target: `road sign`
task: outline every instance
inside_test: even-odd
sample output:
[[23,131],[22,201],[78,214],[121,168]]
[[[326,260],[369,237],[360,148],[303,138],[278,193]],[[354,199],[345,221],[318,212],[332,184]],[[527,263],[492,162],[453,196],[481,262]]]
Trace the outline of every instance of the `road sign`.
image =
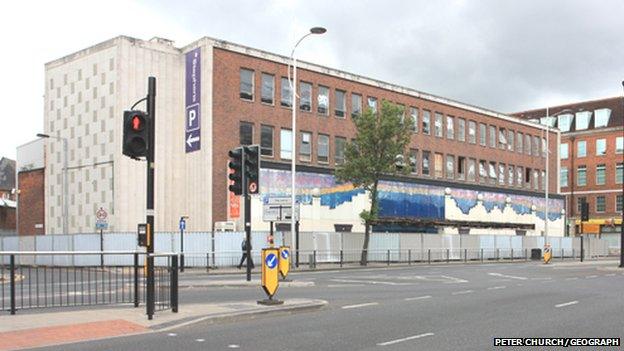
[[96,229],[99,230],[104,230],[108,229],[108,222],[105,220],[96,220]]
[[267,200],[267,204],[272,205],[290,205],[291,203],[291,197],[268,197]]
[[[291,219],[292,212],[290,204],[286,205],[279,205],[263,204],[263,221],[268,222],[290,221]],[[299,220],[300,216],[300,207],[297,202],[295,209],[295,220]]]
[[262,286],[265,292],[269,296],[270,300],[274,294],[275,295],[279,285],[278,275],[278,271],[277,267],[279,260],[279,250],[276,248],[263,248],[262,251],[262,263],[261,280]]
[[108,216],[107,211],[100,207],[100,209],[96,211],[96,229],[99,230],[104,230],[108,229],[107,214]]
[[290,263],[290,247],[288,246],[281,246],[279,249],[280,256],[279,257],[279,272],[284,280],[287,276],[289,271]]
[[201,142],[200,138],[201,134],[201,48],[197,48],[185,54],[185,118],[186,122],[185,129],[185,149],[186,153],[193,152],[199,150],[201,146]]
[[180,219],[179,224],[179,229],[181,230],[185,230],[186,228],[186,223],[184,219]]
[[100,208],[97,212],[96,210],[96,219],[99,220],[106,220],[107,216],[107,212],[101,206]]

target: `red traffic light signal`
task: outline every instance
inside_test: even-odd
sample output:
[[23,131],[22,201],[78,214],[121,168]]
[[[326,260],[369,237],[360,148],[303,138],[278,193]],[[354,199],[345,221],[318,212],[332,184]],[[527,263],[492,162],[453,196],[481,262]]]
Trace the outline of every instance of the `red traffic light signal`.
[[149,122],[147,114],[142,111],[135,110],[131,111],[124,111],[123,138],[123,154],[134,159],[139,159],[142,157],[147,157],[149,141],[149,131],[148,124]]
[[144,125],[145,121],[143,120],[142,116],[138,115],[134,115],[132,118],[131,122],[132,128],[135,131],[141,131],[144,129]]

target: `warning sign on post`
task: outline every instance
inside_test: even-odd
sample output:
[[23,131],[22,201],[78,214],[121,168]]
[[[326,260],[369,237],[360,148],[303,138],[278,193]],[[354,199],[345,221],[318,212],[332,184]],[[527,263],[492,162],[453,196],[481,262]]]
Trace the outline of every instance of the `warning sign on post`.
[[262,263],[261,278],[261,282],[263,289],[269,298],[258,302],[260,304],[280,304],[284,301],[274,300],[273,298],[279,286],[278,268],[279,262],[279,249],[275,248],[264,248],[262,251],[262,255],[261,259]]
[[281,275],[284,280],[287,276],[289,272],[290,262],[290,247],[288,246],[281,246],[279,249],[279,272]]
[[544,247],[544,256],[543,254],[544,263],[546,263],[546,264],[550,262],[552,258],[551,248],[550,244],[546,244]]

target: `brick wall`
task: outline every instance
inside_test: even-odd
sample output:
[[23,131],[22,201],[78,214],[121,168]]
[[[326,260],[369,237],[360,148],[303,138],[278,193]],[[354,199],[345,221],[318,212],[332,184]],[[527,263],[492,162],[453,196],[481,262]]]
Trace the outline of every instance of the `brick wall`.
[[[44,196],[44,168],[18,173],[18,183],[20,189],[18,207],[18,235],[41,235],[45,233],[44,212],[45,199]],[[40,228],[35,228],[39,224],[44,225]]]

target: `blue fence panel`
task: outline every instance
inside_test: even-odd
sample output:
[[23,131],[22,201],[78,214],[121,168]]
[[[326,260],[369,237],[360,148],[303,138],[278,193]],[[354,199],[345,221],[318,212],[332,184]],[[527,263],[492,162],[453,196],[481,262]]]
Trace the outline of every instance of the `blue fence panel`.
[[[109,234],[104,234],[104,247],[105,251],[132,251],[137,250],[137,233],[111,233]],[[105,265],[121,265],[126,266],[134,264],[133,255],[106,255],[104,258]],[[142,257],[140,264],[143,264]],[[140,251],[144,251],[142,248]]]
[[[55,235],[46,235],[44,236],[38,236],[36,243],[36,251],[53,251],[53,242]],[[46,255],[41,255],[36,257],[35,263],[38,265],[44,265],[48,266],[52,265],[53,261],[52,256]]]
[[[74,251],[100,251],[100,238],[99,234],[80,234],[78,235],[74,235]],[[74,262],[78,266],[95,266],[100,265],[100,257],[96,255],[77,255]]]

